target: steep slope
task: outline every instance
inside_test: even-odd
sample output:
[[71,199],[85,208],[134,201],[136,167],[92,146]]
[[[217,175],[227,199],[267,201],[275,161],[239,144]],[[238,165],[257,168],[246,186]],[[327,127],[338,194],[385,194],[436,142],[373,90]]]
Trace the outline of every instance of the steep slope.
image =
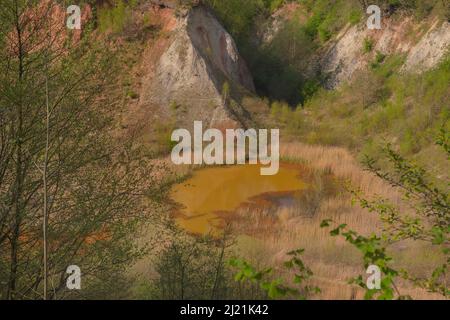
[[155,119],[173,120],[180,126],[191,127],[194,120],[202,120],[205,125],[223,128],[227,127],[246,126],[249,120],[249,116],[239,102],[243,94],[250,94],[255,91],[253,81],[245,63],[239,54],[233,39],[210,12],[202,6],[173,10],[170,4],[166,6],[159,0],[158,5],[150,8],[154,15],[164,16],[165,36],[149,47],[144,55],[145,68],[141,90],[140,108],[150,110]]
[[[291,53],[290,47],[297,48],[313,44],[312,54],[298,56],[292,55],[284,60],[282,65],[294,66],[296,73],[307,79],[294,87],[295,92],[303,91],[306,97],[298,108],[290,108],[284,101],[291,102],[281,97],[271,104],[271,117],[284,127],[284,137],[313,144],[344,146],[361,155],[380,156],[380,147],[389,142],[404,155],[412,158],[438,176],[448,171],[446,159],[435,144],[435,140],[442,128],[448,131],[449,124],[450,75],[449,71],[450,23],[439,15],[433,13],[420,21],[408,11],[401,11],[384,18],[381,30],[368,31],[364,17],[357,25],[343,20],[338,33],[330,33],[330,40],[325,40],[317,33],[310,37],[308,25],[313,19],[312,13],[299,7],[295,15],[287,13],[273,15],[267,27],[276,34],[264,32],[260,46],[271,54],[286,58],[284,52]],[[308,61],[307,69],[294,65],[299,61]],[[291,40],[295,34],[291,31],[299,31],[297,46]],[[254,72],[256,84],[261,79]],[[277,50],[280,44],[284,46],[284,51]]]
[[[381,30],[369,30],[365,25],[347,26],[328,47],[320,58],[319,63],[320,72],[327,77],[326,87],[331,89],[351,80],[357,71],[366,68],[369,63],[375,59],[377,54],[388,55],[398,54],[406,56],[405,63],[400,70],[408,72],[422,72],[432,68],[437,65],[448,51],[450,44],[450,23],[436,20],[431,22],[414,23],[411,18],[403,18],[396,21],[386,19]],[[364,52],[363,46],[365,41],[370,48],[370,52]]]
[[[407,14],[398,14],[382,18],[382,30],[369,30],[366,25],[366,16],[357,24],[347,23],[336,35],[329,40],[324,42],[315,40],[316,52],[310,57],[305,57],[308,61],[308,69],[299,71],[308,78],[319,76],[325,80],[324,86],[328,89],[334,89],[344,83],[351,81],[358,72],[367,68],[379,56],[399,55],[403,57],[402,72],[421,72],[431,69],[440,63],[450,49],[450,22],[431,16],[420,21]],[[283,37],[284,26],[297,18],[297,28],[309,28],[308,22],[311,18],[311,13],[298,4],[291,4],[283,7],[273,14],[265,25],[264,30],[260,31],[261,47],[268,47],[276,43],[278,36]]]

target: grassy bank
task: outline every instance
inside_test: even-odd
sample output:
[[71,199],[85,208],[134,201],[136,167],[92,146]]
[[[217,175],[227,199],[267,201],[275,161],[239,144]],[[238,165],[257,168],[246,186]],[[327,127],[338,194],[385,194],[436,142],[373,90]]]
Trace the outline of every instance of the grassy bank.
[[291,140],[300,140],[310,144],[345,147],[361,156],[366,154],[379,159],[380,148],[389,142],[404,155],[416,160],[437,175],[448,177],[448,170],[445,158],[434,144],[435,138],[443,126],[447,132],[450,128],[450,111],[448,103],[450,99],[450,59],[448,58],[436,68],[420,75],[411,74],[407,75],[399,72],[403,57],[393,56],[387,58],[380,64],[360,74],[357,80],[334,91],[320,90],[306,102],[303,108],[292,109],[281,103],[272,103],[272,120],[284,126],[285,137]]
[[[401,203],[400,193],[378,178],[362,169],[360,165],[348,151],[339,147],[313,146],[299,143],[283,144],[281,152],[284,158],[300,162],[316,172],[306,199],[300,199],[299,206],[261,211],[244,210],[239,213],[241,217],[237,230],[245,230],[247,236],[239,237],[238,246],[241,255],[248,258],[255,266],[276,266],[276,272],[282,274],[281,270],[286,257],[286,253],[300,247],[305,249],[304,260],[314,273],[311,283],[320,287],[323,292],[309,297],[320,299],[362,299],[363,293],[358,287],[348,284],[349,279],[364,272],[361,262],[361,255],[358,251],[341,239],[331,238],[328,232],[320,228],[321,220],[332,219],[338,223],[345,223],[358,232],[367,235],[379,232],[381,224],[376,215],[372,214],[356,205],[352,205],[352,197],[343,189],[338,186],[347,181],[354,188],[360,189],[369,197],[382,196],[397,204]],[[443,260],[442,254],[431,246],[416,242],[403,242],[396,245],[391,253],[394,257],[394,264],[398,267],[407,267],[418,276],[427,275],[433,267]],[[411,286],[405,283],[398,283],[399,291],[416,299],[438,299],[442,297]],[[333,193],[326,192],[322,182],[327,181],[322,178],[331,174],[337,186]],[[311,203],[316,205],[311,215]]]

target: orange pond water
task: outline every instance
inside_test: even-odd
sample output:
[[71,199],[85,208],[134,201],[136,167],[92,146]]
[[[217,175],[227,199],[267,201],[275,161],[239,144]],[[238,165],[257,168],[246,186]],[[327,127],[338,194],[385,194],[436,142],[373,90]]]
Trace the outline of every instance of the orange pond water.
[[268,193],[282,193],[303,190],[307,185],[299,179],[300,168],[292,165],[281,164],[278,174],[273,176],[260,176],[260,165],[245,165],[222,167],[212,167],[195,171],[192,177],[180,184],[174,186],[171,191],[171,198],[180,205],[177,216],[177,221],[180,226],[189,232],[199,234],[204,234],[216,231],[223,221],[221,214],[230,214],[256,196]]

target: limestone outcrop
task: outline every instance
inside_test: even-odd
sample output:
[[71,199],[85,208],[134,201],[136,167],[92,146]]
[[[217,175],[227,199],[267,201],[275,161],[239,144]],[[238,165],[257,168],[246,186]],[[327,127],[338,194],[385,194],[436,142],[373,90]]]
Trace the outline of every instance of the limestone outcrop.
[[205,125],[217,127],[240,127],[245,126],[249,116],[239,102],[242,95],[253,93],[255,89],[252,78],[244,61],[240,55],[233,39],[209,10],[202,6],[196,6],[191,8],[177,11],[173,10],[167,37],[164,41],[163,48],[156,58],[154,54],[148,56],[150,68],[141,90],[142,104],[155,108],[155,116],[174,119],[177,123],[188,127],[193,124],[194,120],[202,120]]

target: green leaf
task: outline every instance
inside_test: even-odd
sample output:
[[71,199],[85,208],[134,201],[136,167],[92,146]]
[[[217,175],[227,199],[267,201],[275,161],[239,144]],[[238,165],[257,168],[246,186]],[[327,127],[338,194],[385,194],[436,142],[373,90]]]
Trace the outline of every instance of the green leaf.
[[431,231],[432,231],[433,237],[432,243],[435,245],[439,245],[443,243],[444,243],[445,239],[444,233],[442,229],[438,227],[433,227]]
[[331,222],[333,221],[330,219],[326,219],[322,221],[320,225],[321,228],[329,227]]

